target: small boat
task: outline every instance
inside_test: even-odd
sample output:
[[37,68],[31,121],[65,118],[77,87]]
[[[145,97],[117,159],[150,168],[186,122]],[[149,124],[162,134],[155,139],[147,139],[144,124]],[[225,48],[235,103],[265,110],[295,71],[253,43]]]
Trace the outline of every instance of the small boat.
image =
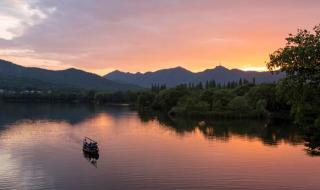
[[83,151],[86,153],[94,154],[98,154],[99,151],[98,144],[97,142],[93,140],[88,137],[85,137],[83,141]]

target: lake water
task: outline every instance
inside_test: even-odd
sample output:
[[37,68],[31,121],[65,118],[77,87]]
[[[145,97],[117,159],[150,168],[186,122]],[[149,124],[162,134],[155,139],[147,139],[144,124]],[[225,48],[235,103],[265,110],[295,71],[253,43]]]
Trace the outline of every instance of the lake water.
[[[136,189],[320,189],[320,158],[307,153],[304,146],[303,135],[299,130],[289,125],[268,124],[262,121],[211,121],[207,126],[197,126],[198,122],[180,119],[171,120],[165,117],[140,114],[123,106],[110,106],[105,108],[89,106],[30,104],[2,104],[0,112],[0,189]],[[100,151],[99,158],[95,160],[82,152],[82,139],[86,136],[98,140]]]

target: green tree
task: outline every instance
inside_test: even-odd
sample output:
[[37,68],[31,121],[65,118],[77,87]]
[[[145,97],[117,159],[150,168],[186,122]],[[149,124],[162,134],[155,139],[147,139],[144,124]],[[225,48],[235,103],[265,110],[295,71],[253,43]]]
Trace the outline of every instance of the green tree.
[[185,97],[180,100],[175,109],[175,110],[179,112],[190,113],[194,112],[201,113],[208,111],[209,111],[209,107],[208,103],[207,103],[196,96],[187,96],[189,97]]
[[270,115],[269,111],[266,109],[267,105],[267,101],[265,99],[261,99],[257,101],[255,108],[255,110],[260,117],[266,117]]
[[176,87],[178,88],[168,89],[162,90],[159,94],[159,98],[156,99],[160,102],[156,103],[160,106],[161,109],[165,110],[169,110],[175,106],[176,106],[179,100],[179,99],[188,94],[188,89],[184,87]]
[[294,82],[299,85],[303,84],[312,85],[319,87],[320,83],[320,25],[314,27],[314,33],[307,30],[298,30],[296,35],[290,34],[286,39],[287,42],[284,48],[279,49],[270,55],[270,60],[267,64],[268,69],[271,71],[276,71],[278,70],[286,72],[287,76],[287,80]]
[[[278,70],[286,73],[287,77],[279,83],[281,92],[287,94],[288,101],[292,107],[291,111],[294,116],[297,123],[313,122],[319,113],[320,101],[320,25],[314,27],[313,32],[299,29],[295,35],[291,34],[286,39],[287,42],[285,47],[279,49],[270,55],[270,60],[267,64],[268,69],[273,72]],[[309,118],[306,121],[305,118]]]
[[245,97],[241,96],[238,96],[234,98],[229,102],[228,107],[233,111],[239,113],[239,114],[248,112],[250,109],[250,107]]
[[204,90],[201,95],[200,98],[202,101],[206,102],[209,106],[209,110],[211,111],[213,107],[213,90],[209,89],[205,90]]
[[232,92],[231,90],[223,89],[217,89],[213,91],[212,96],[212,110],[217,111],[221,111],[226,109],[228,104],[235,96]]
[[150,107],[153,103],[155,98],[155,94],[149,91],[143,91],[145,92],[141,92],[137,99],[137,103],[139,107]]
[[266,102],[266,109],[270,111],[274,111],[277,110],[277,104],[278,106],[276,95],[276,85],[274,84],[262,84],[254,86],[253,86],[246,95],[247,99],[248,99],[249,103],[252,107],[255,107],[256,106],[258,101],[261,100],[265,100]]

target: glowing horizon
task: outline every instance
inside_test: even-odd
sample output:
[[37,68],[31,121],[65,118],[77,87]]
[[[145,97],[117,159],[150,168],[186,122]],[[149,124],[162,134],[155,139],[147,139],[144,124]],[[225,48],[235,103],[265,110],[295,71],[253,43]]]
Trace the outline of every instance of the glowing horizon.
[[294,0],[285,0],[278,2],[267,0],[258,1],[250,0],[237,0],[222,1],[203,0],[195,1],[187,0],[137,1],[139,2],[110,0],[104,1],[87,1],[71,0],[67,2],[62,0],[52,1],[28,0],[5,0],[0,2],[0,58],[25,66],[30,66],[58,70],[73,67],[101,75],[117,70],[128,72],[145,72],[180,66],[194,72],[213,68],[218,65],[222,65],[230,69],[234,69],[262,71],[266,70],[266,62],[270,53],[283,46],[289,33],[295,33],[298,28],[310,29],[320,23],[320,2],[315,0],[302,1]]

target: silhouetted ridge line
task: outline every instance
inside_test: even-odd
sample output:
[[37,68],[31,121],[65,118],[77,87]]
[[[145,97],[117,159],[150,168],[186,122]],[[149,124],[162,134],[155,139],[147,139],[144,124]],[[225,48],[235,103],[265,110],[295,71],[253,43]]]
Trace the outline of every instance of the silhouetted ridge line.
[[285,76],[285,73],[274,74],[267,72],[248,71],[244,71],[237,69],[228,69],[223,66],[218,66],[213,69],[207,69],[200,72],[194,73],[182,67],[178,67],[166,69],[162,69],[154,72],[138,73],[135,74],[126,72],[122,72],[118,70],[110,73],[104,76],[107,79],[129,83],[134,84],[145,87],[149,87],[153,84],[164,84],[171,88],[180,84],[205,82],[214,80],[218,83],[223,84],[241,79],[252,81],[254,77],[256,83],[271,83],[277,81]]
[[30,89],[54,89],[69,88],[91,90],[111,91],[132,90],[137,90],[141,88],[137,86],[129,84],[115,82],[104,78],[98,75],[73,68],[68,69],[64,70],[55,71],[44,69],[32,67],[25,67],[0,59],[0,89],[9,89],[13,90]]

